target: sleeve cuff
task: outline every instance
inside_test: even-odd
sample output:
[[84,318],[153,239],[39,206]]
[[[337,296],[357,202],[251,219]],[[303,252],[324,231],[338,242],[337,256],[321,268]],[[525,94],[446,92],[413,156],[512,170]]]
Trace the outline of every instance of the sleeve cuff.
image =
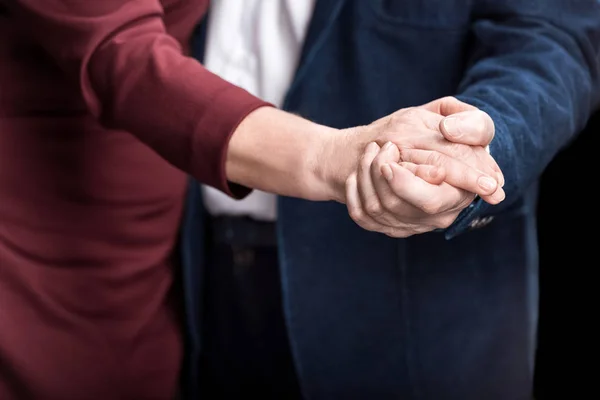
[[197,126],[210,127],[210,129],[203,131],[196,131],[192,145],[192,173],[200,182],[213,187],[236,199],[241,199],[248,195],[252,189],[227,181],[225,166],[229,142],[237,127],[246,116],[258,108],[266,106],[274,107],[270,103],[263,101],[237,86],[227,86],[216,95],[210,108],[204,115],[203,120],[198,122]]

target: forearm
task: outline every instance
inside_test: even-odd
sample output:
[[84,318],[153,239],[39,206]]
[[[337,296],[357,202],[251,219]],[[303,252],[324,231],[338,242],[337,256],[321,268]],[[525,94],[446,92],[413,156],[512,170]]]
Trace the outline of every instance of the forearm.
[[229,181],[245,186],[281,195],[319,201],[333,199],[336,195],[332,182],[321,172],[329,161],[321,158],[322,151],[330,141],[335,140],[341,135],[339,130],[320,125],[286,112],[270,107],[262,107],[249,114],[240,124],[232,136],[227,153],[226,171]]
[[459,89],[458,98],[485,110],[493,119],[496,126],[496,136],[490,147],[492,153],[504,171],[507,182],[507,201],[502,204],[506,207],[535,181],[554,156],[584,127],[599,98],[600,44],[596,39],[600,33],[600,5],[594,1],[577,3],[566,0],[551,0],[543,9],[514,0],[502,2],[494,2],[495,11],[489,12],[474,24],[478,53],[486,55],[476,60],[469,69]]
[[488,205],[481,202],[460,217],[459,223],[451,228],[450,237],[462,231],[474,217],[499,212],[517,201],[539,177],[552,158],[573,139],[585,124],[598,100],[600,64],[598,58],[599,44],[595,38],[600,34],[600,5],[594,2],[569,2],[565,0],[554,0],[542,9],[516,1],[494,2],[495,11],[475,22],[476,52],[480,57],[475,57],[459,89],[458,98],[480,108],[491,116],[496,126],[496,135],[490,146],[491,153],[501,167],[505,177],[506,200],[491,211]]
[[[248,190],[232,191],[226,180],[225,168],[225,153],[230,136],[240,122],[252,111],[266,103],[208,71],[196,60],[185,56],[181,44],[168,32],[164,22],[163,10],[159,0],[112,0],[90,1],[50,0],[17,0],[8,2],[9,16],[36,44],[40,46],[72,82],[73,86],[64,90],[79,91],[69,95],[84,98],[90,114],[109,128],[127,131],[146,144],[170,163],[193,176],[199,181],[241,198]],[[202,10],[195,9],[181,18],[183,26],[193,25],[202,14]]]

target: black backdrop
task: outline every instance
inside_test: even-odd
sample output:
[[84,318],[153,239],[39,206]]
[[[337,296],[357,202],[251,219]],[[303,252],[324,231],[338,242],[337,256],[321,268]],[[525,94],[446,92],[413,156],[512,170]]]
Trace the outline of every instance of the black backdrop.
[[600,154],[596,139],[600,131],[600,111],[594,115],[581,135],[554,159],[542,177],[538,210],[538,217],[540,252],[540,299],[539,344],[535,380],[535,397],[539,400],[570,399],[595,397],[600,381],[596,344],[600,339],[596,326],[600,321],[600,314],[597,310],[600,288],[596,283],[600,270],[598,255],[600,251],[599,228],[597,214],[600,207],[600,178]]

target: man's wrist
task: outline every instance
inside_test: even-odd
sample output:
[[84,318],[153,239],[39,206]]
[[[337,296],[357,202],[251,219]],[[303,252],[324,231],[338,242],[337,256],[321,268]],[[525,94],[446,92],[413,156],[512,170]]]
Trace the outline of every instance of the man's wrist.
[[302,194],[298,197],[315,201],[326,201],[338,199],[339,195],[337,188],[333,180],[334,175],[333,170],[339,161],[334,158],[335,143],[339,141],[341,131],[336,129],[317,124],[313,124],[310,128],[306,129],[302,136],[305,138],[304,144],[298,151],[298,162],[293,166],[295,176]]
[[372,134],[365,131],[364,127],[359,127],[361,126],[330,132],[326,135],[321,136],[317,149],[313,154],[314,166],[312,174],[318,183],[317,185],[322,188],[327,195],[326,200],[332,200],[345,203],[346,199],[345,191],[346,181],[351,174],[357,170],[358,164],[366,146],[371,140]]

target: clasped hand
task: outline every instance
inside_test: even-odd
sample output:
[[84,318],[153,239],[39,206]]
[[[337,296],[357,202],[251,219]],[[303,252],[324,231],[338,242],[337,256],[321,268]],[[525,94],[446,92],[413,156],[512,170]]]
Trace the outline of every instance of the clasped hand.
[[421,106],[402,109],[367,126],[351,128],[344,131],[348,143],[362,143],[362,153],[349,169],[339,168],[340,179],[345,177],[343,193],[337,200],[346,204],[351,218],[360,226],[366,229],[401,238],[450,226],[462,210],[480,196],[482,200],[494,205],[504,200],[504,177],[498,165],[486,149],[494,136],[494,124],[489,115],[452,97],[446,97]]

